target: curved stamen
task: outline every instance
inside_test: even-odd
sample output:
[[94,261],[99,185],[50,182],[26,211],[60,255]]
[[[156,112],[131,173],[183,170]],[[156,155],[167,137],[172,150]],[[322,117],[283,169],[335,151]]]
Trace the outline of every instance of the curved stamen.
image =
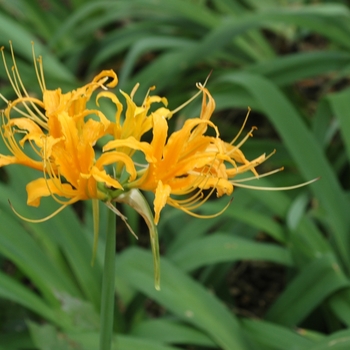
[[[23,96],[21,92],[21,88],[27,98],[29,95],[20,77],[19,71],[17,66],[13,48],[11,40],[10,42],[10,47],[11,55],[13,63],[12,72],[13,70],[13,76],[14,80],[12,82],[11,78],[10,81],[16,93],[19,98],[22,98]],[[29,100],[31,106],[35,111],[43,120],[47,120],[46,116],[38,109],[36,105],[32,103],[33,102]],[[27,111],[31,110],[30,109],[24,102],[24,105]],[[37,76],[40,85],[40,76],[38,75]],[[35,64],[35,59],[34,61],[34,66]],[[8,70],[6,69],[6,70],[8,74]]]
[[200,83],[196,83],[196,87],[201,91],[199,91],[193,96],[188,100],[178,107],[172,111],[171,110],[172,115],[173,115],[186,106],[199,96],[202,92],[202,90],[205,86],[206,85],[209,78],[211,74],[211,72],[207,77],[203,85]]
[[177,206],[176,203],[169,202],[169,204],[170,204],[176,208],[181,210],[186,213],[194,217],[202,219],[209,219],[214,218],[219,216],[224,212],[225,212],[230,205],[233,199],[234,198],[230,198],[230,200],[224,208],[218,212],[214,214],[204,215],[195,213],[187,210],[187,209],[180,206]]
[[[130,97],[133,101],[134,96],[140,85],[139,83],[136,83],[132,90],[130,94]],[[145,101],[149,93],[150,89],[149,89],[144,100]]]
[[300,184],[290,186],[276,187],[263,187],[248,185],[240,184],[242,183],[236,184],[235,182],[235,186],[238,187],[249,189],[267,191],[274,191],[287,190],[291,190],[306,186],[307,185],[311,184],[319,180],[321,178],[319,177],[316,178]]
[[[284,167],[283,167],[276,169],[266,173],[260,174],[259,173],[259,178],[267,177],[268,176],[272,175],[276,173],[284,170]],[[230,182],[234,184],[235,185],[237,183],[247,182],[248,181],[257,180],[257,177],[255,176],[250,177],[241,179],[237,179]]]
[[257,129],[257,127],[253,126],[249,132],[246,135],[238,144],[234,146],[232,145],[232,141],[230,144],[234,147],[229,151],[228,150],[227,155],[234,153],[237,149],[240,149],[242,145],[246,142],[248,138],[253,136],[253,131]]
[[16,211],[13,206],[9,199],[8,199],[11,208],[14,213],[21,219],[27,222],[32,223],[41,223],[46,221],[52,218],[58,214],[60,212],[67,207],[67,205],[63,205],[55,211],[46,217],[39,219],[30,219],[23,216]]
[[[42,113],[40,111],[36,106],[37,103],[40,107],[44,107],[42,101],[38,100],[38,99],[27,96],[28,97],[23,97],[19,98],[12,102],[11,101],[7,101],[8,106],[5,110],[5,112],[9,120],[11,118],[10,115],[12,110],[14,110],[22,116],[29,119],[33,121],[40,126],[43,130],[48,130],[48,127],[47,122],[48,118]],[[27,106],[26,101],[29,101],[32,106],[36,110],[39,115],[40,115],[41,119]],[[16,106],[19,104],[23,104],[24,108],[26,109],[27,113]]]
[[230,143],[232,146],[235,141],[236,143],[236,141],[239,137],[243,131],[245,127],[247,121],[250,113],[251,112],[251,108],[249,107],[248,106],[248,110],[243,123],[239,131],[232,141]]
[[[31,42],[32,46],[32,54],[34,65],[35,70],[39,85],[42,92],[46,91],[46,89],[44,75],[42,60],[42,58],[40,55],[37,59],[34,48],[34,43],[33,41]],[[39,63],[39,68],[38,70],[37,64],[37,60]]]

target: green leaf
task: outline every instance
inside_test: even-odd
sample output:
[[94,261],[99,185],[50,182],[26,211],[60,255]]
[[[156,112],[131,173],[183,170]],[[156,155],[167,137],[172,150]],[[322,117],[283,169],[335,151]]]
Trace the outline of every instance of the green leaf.
[[[13,252],[14,256],[17,255],[25,269],[32,269],[38,280],[42,281],[44,287],[52,286],[57,291],[65,291],[73,296],[81,296],[81,290],[98,309],[100,301],[100,286],[101,266],[97,260],[93,268],[90,263],[92,254],[92,226],[89,236],[71,208],[66,208],[63,212],[48,221],[38,224],[28,223],[18,220],[28,229],[24,231],[21,227],[0,236],[0,240],[8,237],[8,243],[13,247],[6,254]],[[15,165],[6,169],[12,184],[24,184],[14,190],[8,185],[3,190],[4,207],[9,207],[7,202],[8,198],[19,213],[28,218],[48,216],[57,209],[57,203],[50,199],[44,200],[40,209],[28,207],[25,200],[24,186],[33,176],[33,172],[28,169],[21,168],[18,172],[19,167]],[[35,242],[36,248],[32,247],[33,243],[27,245],[22,242],[34,240],[28,233],[29,232],[39,241],[49,241],[63,252],[66,261],[51,261],[51,253],[38,252],[40,244]],[[29,251],[30,256],[25,256],[24,252]],[[19,242],[23,243],[18,251]],[[10,225],[19,225],[15,221]],[[61,287],[57,285],[63,280]]]
[[[72,332],[63,332],[59,331],[50,325],[38,325],[29,321],[28,325],[35,345],[40,350],[74,350],[78,349],[91,350],[95,350],[99,348],[99,333],[88,331],[90,332],[77,332],[76,330]],[[170,346],[164,345],[162,343],[139,337],[134,337],[119,335],[121,336],[114,336],[111,350],[133,350],[137,349],[148,350],[174,350],[179,349]]]
[[[259,110],[267,115],[284,141],[304,177],[308,180],[316,177],[321,176],[321,180],[309,186],[327,211],[327,219],[332,227],[334,234],[334,238],[343,263],[348,267],[350,266],[350,260],[346,249],[350,244],[348,232],[348,228],[350,224],[350,217],[347,210],[349,204],[331,167],[311,132],[309,131],[294,107],[286,98],[278,88],[266,79],[262,77],[245,73],[229,74],[221,80],[242,86],[260,106]],[[327,182],[327,186],[323,185]]]
[[291,53],[285,56],[279,56],[257,64],[249,65],[243,69],[247,72],[264,76],[279,86],[288,86],[300,80],[325,74],[327,72],[340,71],[349,64],[350,55],[348,52],[334,51],[319,51],[315,52],[305,52]]
[[32,322],[28,322],[28,326],[34,343],[36,347],[40,350],[48,350],[46,349],[55,350],[73,350],[77,347],[63,334],[56,331],[55,327],[49,324],[41,326],[37,325]]
[[291,330],[286,327],[276,324],[268,322],[262,320],[242,319],[242,328],[244,333],[259,346],[259,349],[264,349],[269,350],[271,349],[278,350],[311,348],[314,342]]
[[136,289],[141,291],[188,323],[197,327],[210,336],[221,349],[246,349],[245,343],[241,336],[241,330],[238,322],[232,313],[224,307],[218,299],[207,291],[199,284],[186,275],[165,259],[161,259],[162,271],[162,276],[161,290],[157,291],[153,288],[152,277],[152,273],[150,268],[151,254],[140,249],[132,248],[124,251],[117,261],[117,269],[119,276],[124,279]]
[[340,268],[333,255],[325,255],[320,258],[313,261],[302,269],[298,275],[288,284],[288,286],[269,310],[266,316],[268,320],[285,325],[290,326],[296,325],[300,322],[328,297],[337,291],[345,287],[349,287],[350,282],[343,273]]
[[174,253],[167,257],[180,268],[185,271],[191,271],[204,265],[229,261],[234,262],[238,260],[260,260],[273,262],[289,266],[293,266],[293,261],[289,251],[276,245],[259,242],[253,242],[249,240],[236,237],[231,235],[218,232],[212,235],[192,241]]
[[189,344],[200,346],[209,347],[215,347],[215,343],[207,336],[198,330],[192,327],[174,320],[161,318],[163,319],[150,320],[146,320],[136,325],[131,331],[131,335],[136,336],[147,339],[156,339],[159,341],[166,343]]
[[343,323],[347,325],[347,327],[350,327],[350,289],[346,288],[335,293],[328,299],[328,303],[330,307],[332,310]]
[[2,333],[1,335],[1,339],[0,350],[8,350],[29,349],[33,349],[34,345],[32,341],[28,332],[27,331],[23,332],[13,331],[15,332],[7,333]]
[[[134,350],[138,349],[147,350],[178,350],[178,348],[163,344],[155,340],[151,340],[139,337],[132,337],[123,335],[119,335],[114,337],[112,346],[111,350]],[[74,341],[78,342],[84,350],[94,350],[98,349],[98,333],[91,333],[93,332],[85,333],[72,333],[68,333],[69,337]]]
[[[43,294],[53,305],[57,304],[57,300],[54,296],[54,291],[66,291],[74,295],[79,295],[78,291],[74,285],[58,266],[56,266],[44,252],[40,248],[40,247],[24,228],[15,221],[13,215],[3,215],[2,219],[3,229],[0,236],[0,251],[2,255],[8,258],[16,264],[32,281]],[[5,188],[2,192],[6,199],[6,190]],[[12,199],[14,199],[12,194]]]
[[[0,21],[2,24],[0,28],[0,34],[3,40],[12,40],[14,51],[26,57],[30,61],[34,60],[32,59],[31,41],[35,41],[35,45],[36,55],[43,55],[44,68],[47,75],[57,78],[62,81],[68,81],[70,82],[76,80],[69,70],[64,65],[59,62],[55,56],[51,54],[39,40],[28,32],[25,28],[20,25],[20,23],[5,15],[0,12]],[[35,73],[33,65],[33,76]]]
[[54,309],[50,308],[50,306],[45,303],[44,300],[35,294],[22,284],[18,282],[14,279],[0,272],[0,297],[17,303],[31,310],[47,320],[55,323],[57,320],[57,324],[62,325],[66,324],[59,319],[56,320],[57,315],[55,313]]
[[344,330],[336,332],[326,337],[313,346],[303,348],[303,350],[346,350],[350,348],[350,330],[346,329],[348,330]]
[[339,122],[340,130],[347,154],[348,160],[350,160],[350,140],[349,136],[350,130],[350,108],[349,104],[350,92],[350,88],[345,90],[338,93],[332,94],[327,97],[327,101],[329,102],[331,108]]

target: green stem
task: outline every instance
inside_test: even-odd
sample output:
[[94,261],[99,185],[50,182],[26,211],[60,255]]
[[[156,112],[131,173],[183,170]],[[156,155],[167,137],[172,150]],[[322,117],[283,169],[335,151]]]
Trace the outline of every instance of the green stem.
[[102,285],[101,309],[100,336],[100,350],[110,350],[112,341],[113,329],[114,310],[115,288],[115,258],[116,254],[115,250],[116,244],[116,215],[111,211],[109,211],[108,221],[105,250],[105,254]]

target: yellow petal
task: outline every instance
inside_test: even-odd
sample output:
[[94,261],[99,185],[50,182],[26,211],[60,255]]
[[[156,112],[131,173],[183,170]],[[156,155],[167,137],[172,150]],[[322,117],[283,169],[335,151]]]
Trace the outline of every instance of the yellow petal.
[[30,133],[39,134],[43,134],[42,129],[33,121],[27,118],[13,118],[8,121],[7,125],[12,127],[15,126],[20,129],[28,131]]
[[[53,194],[70,198],[75,197],[76,191],[68,184],[62,184],[60,189],[57,187],[56,182],[50,179],[49,180],[42,178],[40,178],[35,180],[28,183],[26,187],[27,195],[28,195],[27,200],[27,204],[31,206],[35,206],[36,207],[40,205],[40,201],[42,197],[50,196]],[[74,200],[77,201],[78,199]]]
[[107,81],[106,77],[107,78],[113,79],[108,83],[105,85],[111,88],[115,87],[118,83],[118,78],[116,74],[113,70],[104,70],[94,77],[93,82],[100,82],[100,81],[105,79]]
[[166,204],[171,192],[171,188],[168,184],[163,185],[162,181],[159,181],[155,193],[154,207],[155,215],[154,221],[157,226],[160,217],[160,213],[163,208]]
[[112,187],[118,189],[123,189],[123,188],[119,182],[108,175],[105,170],[100,170],[96,167],[93,167],[91,171],[91,173],[93,177],[97,182],[101,182],[105,184],[109,187]]
[[127,155],[121,152],[107,152],[109,153],[104,153],[97,159],[96,164],[95,164],[98,169],[100,169],[105,165],[116,163],[123,163],[125,166],[126,170],[130,176],[130,181],[134,180],[136,178],[137,174],[134,163],[131,158]]
[[168,132],[168,125],[166,119],[162,116],[156,115],[154,116],[153,125],[153,138],[151,144],[153,148],[153,154],[155,158],[159,160],[162,158],[163,154],[163,150],[166,143],[167,136]]
[[155,157],[153,155],[153,147],[152,147],[147,143],[138,141],[133,137],[126,138],[128,139],[115,140],[108,142],[103,148],[103,152],[108,151],[114,149],[123,149],[123,147],[127,147],[132,149],[134,150],[138,150],[142,151],[145,155],[147,160],[150,162],[155,161]]

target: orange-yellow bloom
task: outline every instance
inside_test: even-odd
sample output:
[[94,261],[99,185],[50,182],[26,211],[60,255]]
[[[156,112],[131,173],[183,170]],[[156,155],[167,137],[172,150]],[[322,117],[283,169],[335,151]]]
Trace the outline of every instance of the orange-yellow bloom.
[[[199,84],[198,87],[203,95],[201,114],[199,118],[190,119],[185,122],[181,129],[173,133],[168,138],[168,125],[165,114],[159,113],[153,114],[153,139],[151,143],[140,142],[132,136],[125,140],[116,139],[110,142],[104,147],[104,151],[122,147],[126,142],[136,149],[143,151],[148,163],[144,169],[139,170],[137,179],[125,185],[125,188],[138,188],[145,191],[151,191],[155,193],[154,207],[155,213],[155,223],[158,223],[161,211],[166,204],[171,205],[193,215],[195,210],[207,200],[212,192],[216,191],[218,196],[225,194],[230,195],[233,190],[233,177],[237,174],[250,170],[257,176],[255,167],[266,159],[263,155],[253,161],[248,161],[239,147],[241,143],[237,146],[225,142],[220,139],[218,128],[209,120],[215,108],[215,103],[208,90]],[[217,136],[209,136],[205,134],[208,127],[213,129]],[[209,194],[204,195],[202,190],[210,190]]]
[[[144,153],[147,162],[144,167],[139,170],[135,182],[130,178],[130,182],[124,184],[125,191],[134,188],[152,192],[156,195],[154,200],[155,224],[159,221],[161,211],[167,203],[194,216],[203,217],[212,217],[220,214],[220,212],[210,216],[202,216],[195,213],[198,208],[208,200],[212,193],[216,192],[217,196],[230,195],[233,191],[235,186],[253,188],[241,183],[252,178],[236,180],[235,176],[247,172],[252,172],[254,179],[259,177],[255,168],[266,160],[269,156],[262,154],[254,160],[247,160],[240,148],[252,134],[254,127],[238,142],[245,125],[245,121],[237,136],[229,143],[222,140],[219,135],[219,131],[214,123],[210,119],[215,108],[215,102],[207,89],[200,84],[196,85],[203,96],[200,117],[187,120],[179,130],[168,135],[168,127],[167,118],[183,107],[183,105],[171,112],[165,109],[152,114],[153,125],[152,129],[153,137],[151,143],[142,142],[132,134],[126,139],[115,139],[106,144],[103,149],[105,152],[124,147],[125,145],[134,151],[138,150]],[[210,136],[206,134],[208,127],[214,130],[216,136]],[[292,189],[302,185],[292,186],[293,187],[275,189]],[[278,169],[270,173],[282,170]]]
[[[114,140],[120,140],[119,146],[115,148],[120,152],[132,157],[135,152],[135,146],[137,147],[130,138],[133,140],[140,141],[143,135],[152,128],[154,115],[161,115],[170,118],[172,114],[172,112],[166,108],[168,102],[167,102],[166,98],[157,96],[150,96],[150,93],[155,87],[150,88],[141,106],[137,106],[133,99],[139,85],[137,83],[130,95],[129,95],[122,91],[120,91],[126,102],[126,111],[122,117],[123,106],[118,97],[113,93],[109,91],[103,91],[98,94],[97,98],[98,102],[100,98],[106,98],[113,102],[116,108],[115,119],[110,125],[109,132],[112,136]],[[161,107],[150,113],[150,109],[153,103],[161,103],[166,107]],[[120,175],[124,165],[120,163],[116,165],[116,174]]]
[[[27,185],[28,205],[39,206],[41,197],[52,196],[60,203],[66,205],[85,199],[106,199],[106,194],[98,189],[98,183],[102,183],[106,186],[122,190],[122,185],[113,177],[106,173],[104,167],[117,161],[124,165],[132,178],[136,177],[136,171],[131,158],[120,152],[113,152],[113,159],[110,154],[103,155],[97,158],[94,147],[99,139],[110,132],[111,123],[99,109],[87,109],[87,103],[91,98],[94,91],[98,88],[114,87],[119,82],[114,71],[104,71],[99,74],[89,83],[82,87],[67,93],[62,93],[61,89],[51,90],[46,89],[41,58],[38,67],[33,50],[34,61],[39,85],[43,95],[42,100],[30,96],[22,83],[11,46],[13,65],[11,75],[6,63],[2,48],[3,58],[8,77],[18,98],[11,102],[1,95],[0,96],[7,104],[6,108],[2,111],[2,122],[1,135],[11,154],[12,155],[0,155],[0,166],[12,164],[21,164],[39,170],[43,173],[43,177],[33,181]],[[30,145],[34,151],[34,155],[30,157],[24,148],[26,143]],[[16,135],[23,135],[19,142]]]
[[[31,97],[25,89],[19,74],[11,46],[13,64],[11,76],[2,51],[6,71],[17,97],[12,103],[0,94],[0,96],[8,105],[2,113],[2,123],[1,136],[12,155],[0,155],[0,166],[17,163],[42,171],[43,176],[27,185],[28,205],[38,206],[42,197],[51,196],[64,207],[77,201],[91,199],[109,202],[121,200],[132,202],[126,193],[131,190],[151,191],[155,194],[154,205],[155,218],[154,223],[158,223],[161,211],[167,203],[194,216],[199,216],[194,212],[215,192],[218,197],[231,194],[235,186],[248,187],[234,178],[239,174],[250,171],[256,179],[258,174],[255,168],[268,158],[263,154],[251,161],[247,160],[240,148],[252,134],[253,128],[238,142],[245,123],[236,137],[229,143],[222,140],[217,126],[210,120],[215,108],[215,102],[205,85],[197,84],[199,91],[195,96],[173,111],[167,109],[167,99],[157,96],[150,96],[153,86],[148,92],[141,106],[136,105],[133,98],[138,86],[129,94],[121,92],[126,101],[126,110],[123,114],[123,106],[118,97],[107,88],[117,86],[118,80],[114,71],[110,70],[101,72],[89,83],[80,88],[63,94],[61,89],[51,90],[46,89],[41,57],[38,64],[33,50],[35,69],[43,96],[42,99]],[[199,94],[203,96],[200,116],[186,121],[180,130],[168,135],[168,119]],[[115,120],[109,120],[100,109],[99,103],[102,98],[108,99],[116,106]],[[103,146],[101,155],[97,154],[95,148],[96,142],[107,134],[114,139]],[[104,89],[96,95],[96,108],[90,110],[86,105],[98,87]],[[145,164],[137,164],[131,159],[136,151],[144,155]],[[150,143],[143,141],[142,136],[151,129],[154,138]],[[28,144],[34,151],[34,156],[30,156],[23,147]],[[106,167],[113,165],[113,175],[106,172]],[[157,109],[152,108],[154,103],[162,103]],[[214,137],[207,134],[208,128],[214,132]],[[17,134],[23,136],[18,142]]]

